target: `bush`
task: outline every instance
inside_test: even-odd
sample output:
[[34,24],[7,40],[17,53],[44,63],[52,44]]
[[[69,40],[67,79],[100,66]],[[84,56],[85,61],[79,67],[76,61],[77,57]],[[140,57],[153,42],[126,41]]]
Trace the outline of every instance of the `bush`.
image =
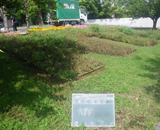
[[124,35],[121,31],[120,33],[118,33],[114,36],[116,37],[114,38],[121,39],[125,36]]
[[99,33],[100,31],[100,25],[97,24],[93,24],[90,26],[88,27],[94,32],[95,32]]
[[135,34],[133,29],[132,28],[122,27],[117,27],[117,31],[118,29],[119,31],[124,33],[125,34],[130,35],[134,35]]
[[125,28],[121,31],[124,33],[128,35],[134,35],[135,34],[133,29],[131,28]]
[[[4,34],[3,39],[1,34],[0,38],[1,38],[0,42],[0,46],[4,51],[8,51],[9,53],[14,54],[20,59],[25,60],[26,62],[34,65],[41,69],[58,76],[63,75],[63,76],[69,71],[72,66],[72,62],[71,64],[73,54],[76,54],[78,50],[79,52],[83,51],[83,47],[76,44],[76,40],[71,38],[69,39],[64,35],[57,35],[53,33],[52,34],[50,38],[50,32],[47,32],[46,31],[44,36],[43,33],[36,32],[38,33],[34,33],[27,36],[5,36]],[[46,32],[48,35],[48,37],[46,36]]]
[[[160,40],[160,30],[151,30],[150,33],[148,32],[149,33],[148,37],[154,39]],[[151,33],[151,31],[152,31],[152,32]]]
[[119,32],[123,32],[123,30],[127,27],[120,27],[120,26],[116,28]]

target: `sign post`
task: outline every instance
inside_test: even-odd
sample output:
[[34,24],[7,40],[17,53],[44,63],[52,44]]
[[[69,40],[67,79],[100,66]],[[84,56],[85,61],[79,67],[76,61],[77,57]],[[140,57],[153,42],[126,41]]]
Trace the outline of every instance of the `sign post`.
[[114,127],[115,125],[115,101],[114,94],[72,94],[72,126],[76,126],[77,127],[83,125],[87,127]]

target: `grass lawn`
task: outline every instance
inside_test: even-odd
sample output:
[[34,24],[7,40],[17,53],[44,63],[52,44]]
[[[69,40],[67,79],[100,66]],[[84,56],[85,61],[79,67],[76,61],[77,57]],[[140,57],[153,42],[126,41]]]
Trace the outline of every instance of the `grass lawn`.
[[[103,69],[77,79],[68,80],[68,79],[56,76],[52,74],[44,72],[41,68],[37,68],[32,64],[26,64],[26,62],[18,59],[16,53],[9,53],[3,50],[7,49],[0,43],[0,47],[2,50],[0,52],[0,121],[0,130],[22,130],[20,129],[28,130],[36,129],[39,130],[84,130],[82,129],[91,130],[105,130],[108,128],[99,128],[71,127],[71,123],[72,93],[92,93],[96,94],[113,93],[115,94],[115,105],[116,127],[107,129],[120,130],[147,130],[145,129],[153,130],[160,121],[160,41],[154,46],[144,47],[126,43],[116,42],[104,39],[102,39],[108,43],[113,43],[123,50],[122,53],[118,52],[119,56],[110,54],[105,52],[101,54],[101,52],[93,49],[86,49],[91,52],[80,54],[88,60],[92,60],[91,65],[94,62],[103,64]],[[126,56],[122,46],[126,46],[124,48],[130,47]],[[88,40],[87,43],[82,43],[94,48],[92,44]],[[100,43],[96,40],[96,46]],[[81,64],[87,66],[89,64]],[[132,48],[133,48],[133,52],[131,53]]]

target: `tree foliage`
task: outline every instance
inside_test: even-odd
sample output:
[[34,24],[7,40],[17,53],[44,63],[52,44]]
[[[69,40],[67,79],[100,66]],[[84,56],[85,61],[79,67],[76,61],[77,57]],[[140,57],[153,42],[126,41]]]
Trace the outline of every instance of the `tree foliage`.
[[17,11],[21,6],[20,7],[21,3],[21,0],[2,0],[0,3],[0,7],[4,6],[9,9],[15,9],[16,7]]
[[131,15],[130,16],[138,18],[139,17],[150,17],[153,21],[153,26],[154,30],[156,28],[156,24],[158,19],[160,16],[160,0],[126,0],[125,6],[127,15]]
[[86,10],[88,12],[89,12],[88,18],[91,19],[98,18],[99,14],[99,10],[101,10],[101,5],[99,0],[79,0],[80,9],[81,8],[82,8]]
[[[37,21],[37,19],[40,24],[40,27],[43,22],[42,13],[46,15],[48,12],[52,12],[51,11],[56,9],[57,8],[56,5],[56,0],[5,0],[1,2],[0,3],[0,8],[4,6],[5,6],[5,12],[7,16],[15,16],[18,20],[19,21],[22,23],[27,23],[27,25],[29,25],[29,20],[32,19],[35,21]],[[49,6],[46,5],[48,4]],[[26,26],[28,27],[30,26]]]
[[89,11],[89,15],[88,17],[89,19],[102,18],[120,17],[123,17],[123,13],[121,7],[122,4],[121,3],[122,0],[103,0],[101,4],[100,0],[79,0],[80,8],[84,8],[88,13]]

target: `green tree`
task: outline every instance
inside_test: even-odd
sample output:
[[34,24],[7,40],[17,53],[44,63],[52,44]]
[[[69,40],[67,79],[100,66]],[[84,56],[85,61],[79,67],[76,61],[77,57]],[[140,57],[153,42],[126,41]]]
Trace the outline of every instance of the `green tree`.
[[122,7],[122,1],[124,0],[103,0],[102,4],[100,1],[101,0],[79,0],[80,6],[80,8],[84,8],[85,10],[89,12],[89,14],[88,18],[92,19],[93,18],[111,18],[113,15],[114,19],[116,17],[121,17],[123,14],[121,7]]
[[21,3],[21,0],[2,0],[0,3],[0,11],[3,15],[4,21],[4,25],[5,31],[7,27],[8,29],[7,16],[8,14],[7,9],[13,10],[14,9],[18,10],[21,6],[20,7]]
[[[17,8],[15,7],[11,8],[7,7],[6,9],[7,15],[11,16],[15,16],[16,18],[17,19],[19,20],[17,21],[23,21],[24,18],[27,24],[27,28],[29,28],[28,13],[28,9],[26,9],[30,6],[30,2],[33,0],[19,0],[19,7]],[[25,19],[24,17],[25,15]]]
[[110,18],[112,16],[112,12],[110,8],[111,6],[111,2],[109,1],[104,1],[102,5],[101,4],[102,9],[100,13],[99,14],[100,18]]
[[115,18],[119,18],[124,17],[123,8],[123,0],[110,0],[111,5],[110,9],[112,13],[112,16]]
[[36,12],[38,16],[39,23],[39,27],[41,27],[43,22],[42,15],[42,10],[44,10],[46,12],[50,12],[51,8],[48,8],[47,4],[51,5],[49,6],[53,8],[51,9],[56,9],[57,8],[56,4],[56,0],[33,0],[35,4],[37,7],[36,9],[35,7]]
[[114,18],[122,16],[120,15],[121,9],[121,7],[118,0],[104,0],[101,6],[102,8],[102,10],[99,15],[100,15],[101,18],[109,18],[113,17]]
[[150,17],[153,21],[153,29],[157,29],[156,28],[157,21],[160,16],[160,0],[127,0],[126,3],[125,7],[127,15],[129,15],[133,17]]
[[[46,15],[49,11],[50,13],[51,8],[48,8],[47,5],[48,3],[52,9],[55,9],[56,7],[56,0],[8,0],[0,2],[0,7],[1,7],[0,11],[4,14],[4,17],[6,13],[7,17],[9,15],[16,16],[17,19],[21,21],[24,21],[20,19],[24,19],[24,14],[25,16],[25,20],[27,24],[27,28],[29,28],[29,18],[34,18],[38,16],[39,26],[41,27],[43,23],[42,12],[43,11]],[[4,21],[7,21],[7,20],[4,19]],[[3,22],[5,23],[7,22]]]
[[12,9],[16,8],[19,9],[21,4],[21,0],[2,0],[0,3],[0,5],[1,9],[4,5],[6,7],[4,8]]
[[99,13],[101,9],[101,4],[99,0],[79,0],[80,9],[81,8],[82,8],[86,10],[88,12],[89,12],[88,18],[91,19],[99,18]]

